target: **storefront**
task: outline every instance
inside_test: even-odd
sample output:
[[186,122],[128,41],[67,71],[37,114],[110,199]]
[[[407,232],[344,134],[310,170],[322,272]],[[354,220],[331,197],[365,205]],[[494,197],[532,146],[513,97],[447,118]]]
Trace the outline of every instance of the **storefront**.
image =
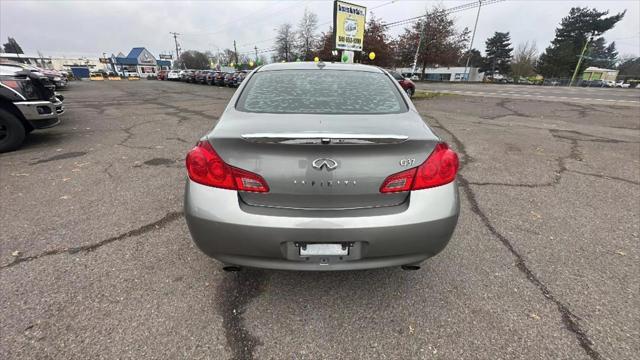
[[135,74],[142,77],[156,76],[159,69],[158,61],[155,58],[149,51],[142,47],[133,48],[126,57],[122,56],[112,56],[111,61],[115,64],[116,72],[122,75]]

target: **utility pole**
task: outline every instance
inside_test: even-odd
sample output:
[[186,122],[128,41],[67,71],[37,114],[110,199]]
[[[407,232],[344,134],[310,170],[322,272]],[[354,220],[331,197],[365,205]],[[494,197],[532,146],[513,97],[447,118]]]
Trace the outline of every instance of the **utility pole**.
[[237,67],[238,65],[238,56],[236,44],[236,42],[234,39],[234,47],[235,63]]
[[474,26],[474,28],[468,52],[467,60],[465,66],[464,73],[464,81],[469,81],[469,76],[467,72],[469,65],[471,55],[471,51],[473,47],[473,44],[476,32],[478,21],[482,3],[482,0],[478,0],[478,10]]
[[174,61],[178,62],[179,60],[180,55],[179,52],[179,48],[177,38],[178,34],[179,36],[180,34],[176,32],[170,32],[170,34],[172,34],[174,38],[176,53],[176,60]]
[[258,50],[257,46],[254,46],[256,62],[257,65],[258,59]]
[[[414,76],[416,70],[418,59],[420,48],[423,41],[424,35],[426,28],[427,17],[427,13],[425,13],[425,18],[423,24],[422,30],[420,35],[420,39],[417,47],[414,59],[412,71],[411,76]],[[423,80],[425,79],[420,79]]]
[[580,67],[583,60],[584,54],[589,44],[592,40],[595,34],[593,31],[590,36],[587,40],[583,48],[577,64],[569,84],[569,87],[573,86],[576,77]]

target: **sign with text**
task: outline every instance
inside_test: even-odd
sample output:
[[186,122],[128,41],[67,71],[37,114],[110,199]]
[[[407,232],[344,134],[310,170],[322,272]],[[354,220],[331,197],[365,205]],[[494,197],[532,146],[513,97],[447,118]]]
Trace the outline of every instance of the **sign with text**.
[[162,60],[171,60],[173,59],[173,55],[171,54],[159,54],[159,58]]
[[362,51],[363,47],[363,41],[366,18],[366,7],[361,6],[341,1],[334,1],[334,21],[335,49],[355,51]]

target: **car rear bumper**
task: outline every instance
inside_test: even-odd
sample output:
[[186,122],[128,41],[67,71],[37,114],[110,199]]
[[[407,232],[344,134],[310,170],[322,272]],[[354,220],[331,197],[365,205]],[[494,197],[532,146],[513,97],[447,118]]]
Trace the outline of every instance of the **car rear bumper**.
[[[223,262],[242,266],[286,270],[353,270],[395,266],[420,262],[442,251],[454,232],[459,212],[459,198],[456,182],[444,186],[412,192],[408,201],[401,205],[387,208],[350,210],[299,210],[264,208],[247,205],[241,202],[236,191],[207,187],[188,180],[185,192],[185,216],[193,240],[204,253]],[[339,243],[349,248],[349,254],[344,256],[300,256],[300,247],[310,243]]]

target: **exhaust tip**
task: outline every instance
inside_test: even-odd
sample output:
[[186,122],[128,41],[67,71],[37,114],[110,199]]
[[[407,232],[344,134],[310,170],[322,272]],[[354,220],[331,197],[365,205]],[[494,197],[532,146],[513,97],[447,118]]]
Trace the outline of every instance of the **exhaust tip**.
[[421,267],[418,265],[403,265],[401,266],[402,270],[409,271],[415,271],[420,269]]
[[223,270],[227,272],[238,272],[242,270],[243,269],[239,266],[233,265],[227,265],[223,267]]

